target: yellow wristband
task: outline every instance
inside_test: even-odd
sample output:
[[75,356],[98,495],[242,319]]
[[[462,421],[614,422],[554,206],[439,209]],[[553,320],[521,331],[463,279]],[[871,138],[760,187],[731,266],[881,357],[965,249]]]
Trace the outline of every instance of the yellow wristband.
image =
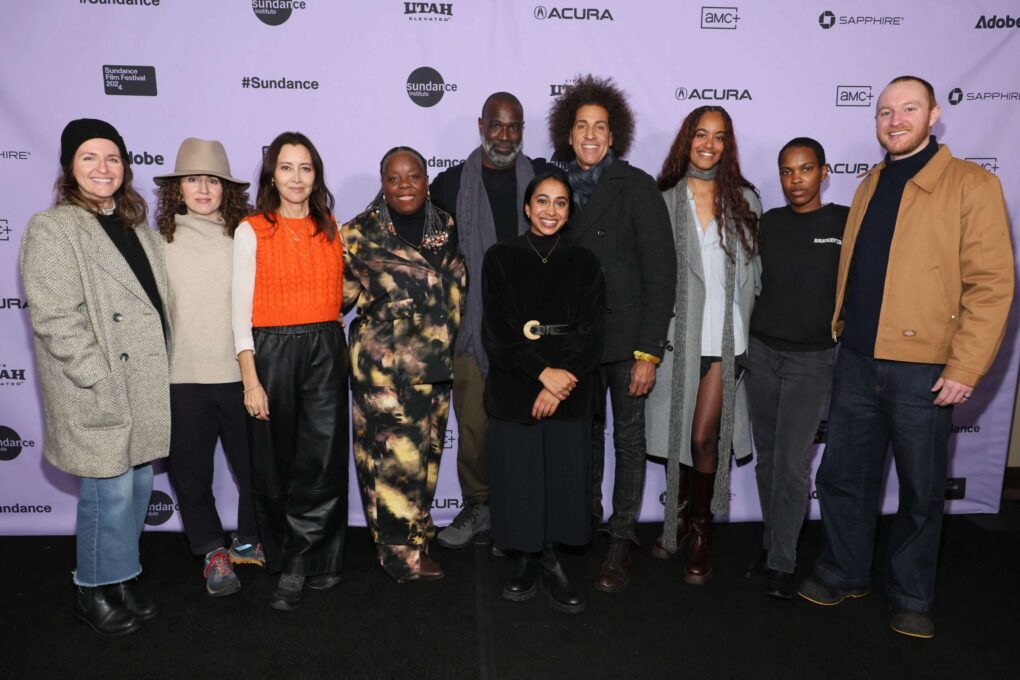
[[649,362],[655,365],[661,364],[661,359],[650,354],[644,352],[638,351],[634,351],[633,355],[635,360]]

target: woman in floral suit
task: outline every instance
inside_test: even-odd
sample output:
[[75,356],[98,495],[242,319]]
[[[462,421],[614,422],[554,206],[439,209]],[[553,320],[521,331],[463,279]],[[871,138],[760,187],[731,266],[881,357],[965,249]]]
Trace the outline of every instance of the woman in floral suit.
[[463,258],[458,254],[456,232],[451,217],[429,202],[426,163],[416,150],[398,146],[385,154],[380,165],[382,189],[367,209],[340,229],[345,242],[344,309],[359,307],[349,333],[353,401],[354,455],[368,522],[383,569],[397,581],[442,579],[444,572],[428,555],[428,543],[434,532],[429,510],[436,486],[448,415],[452,375],[453,344],[460,322],[462,292],[467,279]]

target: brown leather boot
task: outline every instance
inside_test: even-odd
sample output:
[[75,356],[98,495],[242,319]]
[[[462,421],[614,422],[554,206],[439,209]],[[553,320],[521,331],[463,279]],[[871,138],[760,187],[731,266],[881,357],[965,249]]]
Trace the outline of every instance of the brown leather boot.
[[703,585],[709,578],[712,571],[709,537],[712,523],[711,503],[716,473],[704,473],[691,469],[690,534],[687,546],[684,582],[693,585]]
[[595,584],[596,588],[602,592],[613,593],[623,591],[629,584],[629,572],[631,564],[630,545],[630,539],[623,539],[611,538],[609,550],[605,561],[601,564],[600,574]]
[[679,470],[678,503],[677,508],[677,551],[669,551],[666,547],[666,537],[664,532],[657,540],[651,550],[652,556],[659,559],[667,560],[677,556],[683,548],[684,542],[688,539],[690,528],[689,505],[690,483],[690,467],[680,463]]

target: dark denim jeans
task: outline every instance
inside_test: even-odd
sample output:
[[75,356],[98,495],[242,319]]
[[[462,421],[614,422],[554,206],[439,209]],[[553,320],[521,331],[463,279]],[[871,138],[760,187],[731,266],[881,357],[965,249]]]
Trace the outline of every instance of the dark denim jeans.
[[891,442],[899,485],[899,507],[893,524],[888,552],[890,564],[886,587],[889,600],[894,607],[924,612],[932,607],[942,521],[952,407],[934,407],[932,389],[944,366],[873,359],[842,346],[836,362],[828,427],[828,442],[816,481],[827,542],[814,568],[817,578],[840,587],[868,587],[871,577],[876,521],[883,493],[883,474],[887,450]]
[[[641,506],[645,476],[645,411],[646,397],[629,397],[628,393],[632,360],[601,364],[599,370],[600,384],[608,389],[613,416],[613,434],[615,454],[615,472],[613,492],[613,512],[608,524],[609,535],[614,539],[635,539],[635,525]],[[592,442],[593,459],[592,468],[593,498],[601,500],[604,465],[604,438],[605,418],[603,405],[593,419]],[[605,399],[604,392],[599,391],[595,399]]]
[[808,507],[813,441],[830,394],[835,348],[813,351],[787,351],[774,349],[752,335],[749,350],[750,370],[747,376],[754,440],[757,457],[755,469],[758,493],[764,522],[763,546],[768,552],[767,567],[788,573],[796,572],[797,542]]

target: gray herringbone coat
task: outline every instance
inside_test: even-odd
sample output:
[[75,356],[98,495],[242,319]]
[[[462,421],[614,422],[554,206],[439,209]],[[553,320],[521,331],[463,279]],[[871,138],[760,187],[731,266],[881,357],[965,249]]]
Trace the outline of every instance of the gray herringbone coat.
[[[92,213],[71,205],[61,205],[36,214],[28,224],[20,248],[20,267],[33,327],[36,358],[45,411],[44,450],[47,460],[59,469],[77,476],[103,478],[118,476],[133,467],[168,455],[170,430],[168,373],[171,339],[164,340],[160,318],[128,264]],[[167,283],[161,237],[143,224],[135,229],[151,266],[162,299],[166,301]]]

